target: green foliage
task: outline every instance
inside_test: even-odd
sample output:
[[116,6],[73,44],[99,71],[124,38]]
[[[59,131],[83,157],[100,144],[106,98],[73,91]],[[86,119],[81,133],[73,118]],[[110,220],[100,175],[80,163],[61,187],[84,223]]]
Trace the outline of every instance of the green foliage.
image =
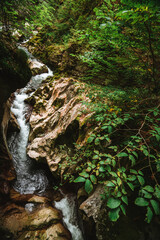
[[[128,206],[130,202],[130,196],[135,199],[135,204],[139,207],[146,208],[146,222],[150,222],[154,214],[159,215],[159,208],[160,190],[158,182],[159,178],[159,139],[160,133],[159,129],[160,109],[159,98],[147,99],[141,99],[139,94],[139,100],[135,99],[134,91],[128,95],[127,91],[125,99],[124,94],[120,94],[123,100],[123,104],[120,108],[117,103],[121,104],[120,99],[113,102],[113,96],[123,90],[112,90],[108,88],[98,88],[96,85],[88,95],[92,102],[88,103],[83,103],[94,113],[90,120],[90,129],[87,136],[86,143],[84,146],[75,145],[77,151],[71,161],[78,162],[77,172],[75,175],[75,181],[72,177],[71,182],[84,184],[84,188],[89,195],[98,183],[104,185],[105,193],[103,197],[106,201],[106,206],[108,209],[108,216],[111,221],[116,221],[122,214],[126,215]],[[112,104],[109,104],[110,100],[111,93],[112,91]],[[142,102],[145,108],[141,108]],[[155,103],[158,106],[155,108]]]
[[23,24],[23,20],[25,23],[25,18],[31,14],[34,7],[37,3],[37,0],[3,0],[1,1],[0,2],[0,21],[2,25],[3,29],[3,31],[7,32],[9,34],[12,32],[10,31],[14,29],[12,28],[21,28]]
[[160,46],[159,41],[159,26],[160,18],[159,9],[154,6],[132,3],[132,7],[126,4],[118,7],[115,3],[114,8],[110,1],[105,1],[102,5],[94,9],[95,13],[95,18],[89,21],[89,25],[87,29],[78,34],[80,38],[88,41],[90,45],[89,49],[84,54],[80,56],[80,59],[89,66],[88,76],[87,74],[84,79],[92,79],[100,84],[108,84],[108,83],[124,85],[143,85],[148,86],[149,89],[157,89],[159,86],[159,74],[158,67]]
[[[159,215],[160,190],[159,186],[160,168],[160,156],[159,152],[160,132],[159,122],[160,116],[160,107],[159,98],[152,94],[150,99],[146,94],[159,91],[160,33],[160,8],[143,1],[114,1],[106,0],[102,1],[94,0],[67,0],[31,1],[25,0],[10,1],[6,0],[0,2],[1,10],[1,21],[7,32],[11,24],[14,27],[19,25],[19,14],[25,8],[29,14],[25,15],[23,20],[29,22],[29,28],[39,30],[39,34],[30,41],[35,41],[39,49],[51,49],[54,43],[64,44],[62,52],[69,43],[79,43],[81,54],[77,54],[77,49],[68,51],[71,56],[84,63],[88,70],[85,74],[84,79],[93,81],[102,86],[91,86],[92,90],[88,93],[89,103],[84,103],[89,111],[93,113],[87,127],[84,123],[84,127],[87,137],[83,146],[75,144],[75,155],[68,160],[69,164],[76,164],[76,170],[73,176],[65,175],[65,180],[83,185],[86,192],[90,195],[98,183],[103,185],[105,190],[104,197],[108,211],[108,216],[111,221],[117,221],[121,214],[125,215],[132,196],[136,205],[146,210],[146,222],[150,222],[154,214]],[[12,72],[13,68],[8,62],[5,56],[5,50],[2,46],[2,58],[3,70]],[[21,62],[19,68],[26,64],[26,55],[19,49],[15,57]],[[113,88],[113,84],[125,87],[136,86],[133,90]],[[112,83],[112,87],[101,87]],[[43,54],[48,57],[49,52]],[[143,87],[143,91],[138,87]]]

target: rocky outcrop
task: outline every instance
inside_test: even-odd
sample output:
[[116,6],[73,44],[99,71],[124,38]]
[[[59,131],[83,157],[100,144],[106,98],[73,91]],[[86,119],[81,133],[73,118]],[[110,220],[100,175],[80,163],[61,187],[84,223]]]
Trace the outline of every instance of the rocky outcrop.
[[58,239],[67,240],[71,239],[71,235],[69,231],[63,226],[62,221],[62,216],[60,211],[54,208],[51,204],[52,199],[47,199],[47,198],[34,195],[21,195],[15,191],[12,190],[10,198],[13,202],[8,202],[7,204],[0,208],[0,218],[1,232],[3,228],[3,234],[2,238],[7,239],[15,239],[19,240],[30,239],[28,240],[37,239],[45,239],[43,240],[50,239]]
[[47,66],[35,60],[34,61],[32,60],[28,60],[28,62],[30,69],[32,73],[32,76],[39,75],[43,73],[48,73],[48,69]]
[[[27,101],[34,104],[33,111],[30,120],[31,130],[29,138],[29,144],[27,150],[29,156],[37,161],[41,162],[47,162],[50,169],[53,174],[60,177],[63,172],[70,167],[69,166],[67,161],[67,157],[72,153],[74,147],[74,143],[78,141],[80,135],[80,131],[86,119],[89,114],[84,114],[83,111],[86,107],[81,103],[82,99],[86,98],[83,92],[79,93],[79,90],[84,88],[84,85],[79,83],[73,79],[67,78],[62,78],[56,81],[52,81],[49,83],[43,84]],[[59,164],[64,165],[59,169]],[[61,151],[58,149],[63,145]]]
[[[86,200],[81,203],[79,208],[82,212],[81,213],[84,224],[85,231],[87,234],[89,238],[101,240],[108,239],[109,240],[109,235],[107,239],[109,229],[109,224],[110,224],[107,217],[107,210],[105,206],[105,202],[103,198],[102,200],[102,194],[104,194],[104,189],[103,185],[98,185],[95,190]],[[78,195],[79,203],[84,194],[82,190],[82,194],[80,188],[78,192]],[[108,228],[106,227],[107,225],[108,227]],[[92,231],[94,230],[95,232]]]

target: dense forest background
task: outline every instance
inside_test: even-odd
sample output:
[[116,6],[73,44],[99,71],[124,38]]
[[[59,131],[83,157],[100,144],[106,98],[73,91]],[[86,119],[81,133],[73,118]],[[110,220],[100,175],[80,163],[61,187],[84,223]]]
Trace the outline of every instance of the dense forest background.
[[[84,184],[86,192],[90,194],[97,183],[105,184],[106,192],[103,197],[107,199],[106,206],[109,210],[108,215],[111,221],[116,221],[121,214],[125,215],[128,204],[134,203],[138,206],[144,208],[145,219],[149,223],[154,215],[160,215],[159,205],[160,195],[160,156],[159,152],[160,130],[159,122],[160,118],[160,33],[160,6],[158,1],[92,0],[49,0],[43,1],[15,0],[9,1],[1,0],[0,5],[1,13],[0,18],[3,36],[0,43],[1,52],[0,64],[2,73],[12,69],[7,57],[11,53],[5,45],[9,38],[12,42],[17,41],[17,35],[12,32],[18,31],[21,41],[32,36],[28,44],[33,53],[54,69],[55,77],[66,76],[74,77],[85,83],[88,90],[88,96],[91,100],[87,107],[93,112],[90,122],[92,132],[83,146],[75,145],[75,155],[69,161],[80,163],[74,176],[65,176],[65,181]],[[18,59],[25,58],[21,51]],[[10,61],[14,60],[10,56]]]

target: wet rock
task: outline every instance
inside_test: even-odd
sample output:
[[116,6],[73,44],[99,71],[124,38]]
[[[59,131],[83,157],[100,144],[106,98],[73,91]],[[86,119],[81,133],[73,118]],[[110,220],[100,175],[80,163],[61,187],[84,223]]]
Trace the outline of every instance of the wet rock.
[[34,231],[29,231],[22,234],[17,240],[25,240],[23,239],[34,240],[36,239],[47,240],[45,239],[50,240],[67,240],[71,239],[70,233],[68,232],[64,226],[60,223],[59,223],[49,227],[46,231],[42,230]]
[[101,195],[104,193],[104,189],[103,186],[99,185],[95,190],[92,195],[83,202],[80,206],[80,210],[84,211],[85,213],[88,217],[92,217],[93,218],[95,222],[97,222],[100,212],[103,202]]
[[46,207],[39,210],[39,211],[34,214],[33,215],[29,220],[30,221],[26,224],[29,226],[29,229],[39,229],[43,227],[48,226],[54,223],[56,223],[61,220],[61,215],[59,211],[55,209],[54,209],[51,207]]
[[20,131],[20,127],[14,114],[12,113],[11,112],[10,119],[8,128],[8,132],[19,132]]
[[32,197],[28,199],[28,202],[35,203],[43,203],[44,204],[49,202],[50,200],[48,198],[34,195]]
[[31,198],[34,196],[31,194],[21,194],[12,188],[10,192],[10,200],[12,200],[12,201],[17,203],[20,202],[26,202]]
[[[0,219],[1,229],[5,229],[6,230],[13,235],[15,239],[36,239],[37,234],[39,233],[41,237],[40,239],[71,239],[69,231],[62,225],[62,218],[61,213],[57,210],[49,206],[41,205],[38,207],[35,206],[35,210],[34,208],[30,211],[26,208],[22,206],[14,204],[15,203],[11,203],[0,209]],[[39,197],[38,202],[40,199]],[[34,199],[35,201],[35,196]]]
[[[106,227],[108,224],[107,212],[104,201],[101,196],[103,193],[104,195],[104,188],[102,185],[98,185],[95,190],[91,195],[92,196],[88,197],[84,202],[83,201],[79,208],[82,212],[81,213],[84,224],[84,229],[88,238],[90,239],[103,240],[107,240],[111,239],[107,237],[108,233],[108,228]],[[83,190],[81,188],[78,192],[78,196],[79,200],[82,200],[84,196]],[[94,229],[94,234],[93,232]]]
[[47,66],[35,60],[36,61],[31,60],[33,61],[28,60],[29,66],[31,70],[33,76],[38,75],[44,73],[48,73],[48,69]]

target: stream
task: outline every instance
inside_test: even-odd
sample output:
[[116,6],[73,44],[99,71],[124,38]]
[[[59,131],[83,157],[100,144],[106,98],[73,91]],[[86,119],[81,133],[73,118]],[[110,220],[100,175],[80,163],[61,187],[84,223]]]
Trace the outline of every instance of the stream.
[[[8,142],[8,146],[12,156],[13,160],[14,167],[16,172],[17,178],[13,186],[15,190],[22,194],[44,194],[49,182],[45,173],[42,169],[35,169],[32,159],[27,156],[26,149],[28,143],[28,139],[30,128],[29,124],[26,120],[26,115],[28,108],[27,104],[25,104],[25,99],[31,96],[36,89],[40,86],[43,80],[50,76],[53,76],[53,72],[48,67],[48,73],[43,73],[32,77],[29,83],[24,88],[19,90],[15,92],[15,98],[12,105],[11,109],[12,113],[16,116],[17,121],[20,127],[20,132],[15,132],[9,137]],[[76,212],[76,207],[75,200],[74,196],[67,196],[62,193],[63,197],[59,202],[55,202],[55,207],[62,211],[63,221],[66,226],[71,233],[73,240],[83,240],[82,233],[78,226],[78,222]],[[32,55],[26,48],[19,44],[19,48],[25,51],[29,58],[29,61],[36,63],[36,67],[41,67],[43,64]],[[25,207],[30,211],[35,207],[29,205]]]

